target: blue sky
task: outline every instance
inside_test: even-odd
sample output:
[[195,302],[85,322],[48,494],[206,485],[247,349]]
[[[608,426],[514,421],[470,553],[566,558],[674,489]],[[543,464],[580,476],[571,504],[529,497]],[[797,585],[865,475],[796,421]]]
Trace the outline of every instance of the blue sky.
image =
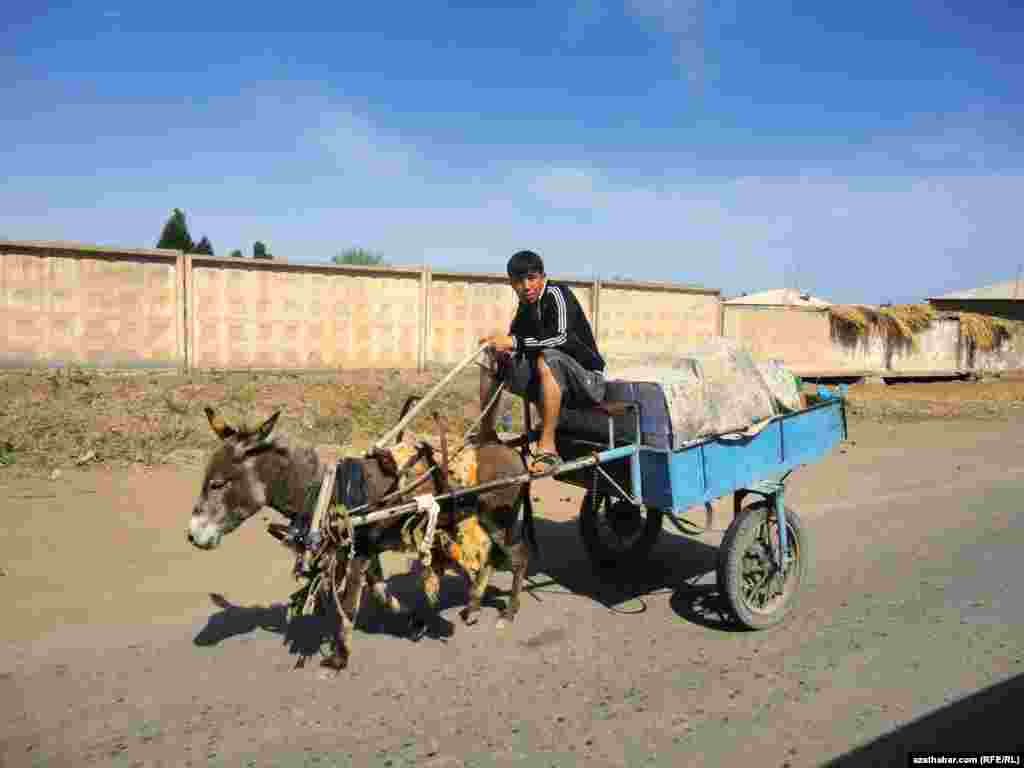
[[0,168],[0,238],[73,240],[136,247],[152,247],[172,207],[184,208],[193,238],[208,235],[219,255],[263,239],[274,253],[294,261],[322,261],[355,244],[380,251],[392,264],[428,263],[436,268],[500,271],[511,252],[528,247],[544,255],[550,274],[693,282],[731,294],[794,285],[839,302],[907,301],[1011,278],[1024,258],[1020,223],[1024,186],[1024,4],[994,2],[707,2],[700,0],[575,0],[534,3],[438,3],[235,4],[13,3],[0,10]]

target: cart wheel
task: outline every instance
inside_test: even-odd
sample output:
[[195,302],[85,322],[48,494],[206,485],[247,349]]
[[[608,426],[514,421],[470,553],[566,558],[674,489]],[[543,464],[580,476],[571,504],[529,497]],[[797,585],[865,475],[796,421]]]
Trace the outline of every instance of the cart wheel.
[[778,525],[770,503],[762,500],[743,508],[730,525],[720,545],[717,571],[719,587],[724,593],[736,618],[749,629],[764,629],[781,622],[795,604],[799,588],[809,575],[809,553],[807,537],[798,514],[786,507],[787,544],[790,552],[790,560],[783,574],[776,570],[772,553],[778,542]]
[[636,565],[646,559],[657,540],[662,528],[663,513],[660,509],[635,505],[628,501],[604,494],[598,494],[596,498],[592,492],[588,492],[582,502],[579,521],[581,537],[593,565],[603,569],[614,569]]

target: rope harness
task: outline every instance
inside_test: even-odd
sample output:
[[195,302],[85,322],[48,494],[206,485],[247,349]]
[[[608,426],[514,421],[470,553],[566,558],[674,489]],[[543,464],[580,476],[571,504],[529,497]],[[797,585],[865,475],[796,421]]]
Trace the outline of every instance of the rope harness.
[[[377,461],[380,467],[395,467],[393,482],[379,499],[362,501],[349,508],[339,496],[337,481],[338,465],[328,466],[319,483],[312,483],[305,489],[303,509],[291,526],[271,524],[270,533],[297,552],[293,575],[307,582],[292,595],[289,604],[289,620],[315,612],[318,597],[331,593],[337,610],[342,613],[341,596],[345,589],[357,541],[355,519],[362,514],[408,496],[435,475],[435,490],[443,494],[450,489],[450,466],[473,442],[472,437],[504,388],[504,383],[500,383],[479,417],[463,435],[461,446],[449,457],[446,423],[436,411],[433,416],[438,426],[442,462],[436,462],[433,445],[419,440],[415,452],[398,468],[391,454],[375,445],[364,458]],[[432,567],[435,544],[447,552],[456,542],[453,530],[466,515],[460,515],[457,505],[451,503],[451,512],[444,527],[439,527],[442,510],[433,493],[412,496],[417,511],[406,514],[399,531],[403,551],[415,552],[423,568]],[[376,577],[381,578],[379,556],[386,548],[370,546],[365,554]],[[420,461],[426,461],[428,467],[405,486],[401,482]],[[421,397],[411,396],[403,406],[399,422],[406,417],[411,407]],[[496,529],[481,518],[481,526],[494,539]],[[398,430],[395,440],[400,443],[405,432]],[[504,548],[499,541],[493,541],[504,554]]]

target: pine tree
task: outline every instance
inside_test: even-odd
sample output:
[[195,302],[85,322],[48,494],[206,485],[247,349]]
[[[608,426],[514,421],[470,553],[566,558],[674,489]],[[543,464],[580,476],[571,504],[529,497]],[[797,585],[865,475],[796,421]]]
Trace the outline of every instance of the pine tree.
[[157,244],[157,248],[164,248],[178,250],[188,253],[192,251],[193,243],[188,231],[184,212],[179,209],[175,208],[165,224],[160,238]]
[[273,259],[272,254],[267,249],[265,244],[261,241],[255,241],[253,248],[253,259]]

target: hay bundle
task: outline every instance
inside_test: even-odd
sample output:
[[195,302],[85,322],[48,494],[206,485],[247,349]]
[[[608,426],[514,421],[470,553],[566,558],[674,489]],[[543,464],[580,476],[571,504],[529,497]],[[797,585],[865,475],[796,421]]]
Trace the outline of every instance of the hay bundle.
[[839,336],[851,339],[856,339],[873,334],[879,335],[888,343],[896,342],[914,345],[914,336],[929,327],[936,316],[936,312],[930,305],[920,304],[906,304],[882,307],[873,307],[865,305],[833,305],[828,308],[833,325]]
[[965,312],[958,315],[962,335],[972,350],[990,351],[999,348],[1003,342],[1020,333],[1024,327],[1024,323],[991,316]]

